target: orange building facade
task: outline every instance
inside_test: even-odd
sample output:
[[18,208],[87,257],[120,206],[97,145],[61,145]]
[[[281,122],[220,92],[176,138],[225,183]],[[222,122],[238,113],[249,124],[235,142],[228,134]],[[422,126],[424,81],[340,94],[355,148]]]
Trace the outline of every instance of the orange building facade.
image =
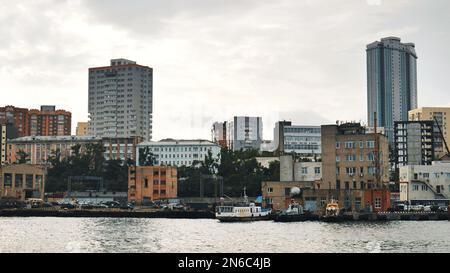
[[62,136],[71,135],[71,112],[63,110],[56,110],[54,106],[41,106],[40,110],[36,109],[32,109],[20,108],[12,106],[6,106],[4,107],[0,107],[0,124],[11,124],[18,130],[18,137],[31,136]]
[[29,115],[29,110],[25,108],[20,108],[12,106],[6,106],[4,107],[0,107],[0,124],[13,124],[17,129],[19,137],[26,136],[30,136]]
[[71,135],[71,113],[67,111],[63,110],[56,110],[54,106],[41,106],[41,110],[33,109],[29,111],[30,123],[30,135],[35,136],[62,136]]
[[169,199],[177,197],[177,168],[168,166],[130,166],[128,173],[128,201],[138,204],[144,204],[151,201]]

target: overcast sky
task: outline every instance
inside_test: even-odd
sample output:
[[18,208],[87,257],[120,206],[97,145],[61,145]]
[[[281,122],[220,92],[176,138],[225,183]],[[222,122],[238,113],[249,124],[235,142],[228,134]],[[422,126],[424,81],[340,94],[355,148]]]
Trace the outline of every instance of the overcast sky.
[[177,138],[209,138],[212,121],[228,120],[235,115],[263,116],[264,138],[272,140],[274,122],[283,119],[292,120],[295,124],[316,125],[343,120],[366,121],[366,45],[385,36],[398,36],[405,42],[415,42],[418,55],[418,78],[419,106],[450,106],[450,93],[448,81],[450,69],[450,0],[276,0],[72,0],[36,0],[20,1],[0,0],[0,105],[14,105],[19,107],[36,108],[43,104],[50,104],[71,111],[73,115],[73,134],[77,121],[86,121],[88,116],[88,67],[108,65],[111,58],[126,58],[154,68],[154,140],[168,137]]

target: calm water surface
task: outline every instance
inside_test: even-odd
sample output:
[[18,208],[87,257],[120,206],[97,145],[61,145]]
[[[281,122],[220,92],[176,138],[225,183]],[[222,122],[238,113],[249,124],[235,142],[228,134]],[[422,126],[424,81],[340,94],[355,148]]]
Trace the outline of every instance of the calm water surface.
[[0,218],[0,252],[160,252],[278,252],[282,253],[315,252],[450,252],[450,221],[363,223],[323,223],[319,222],[279,223],[268,221],[249,223],[221,223],[216,220],[206,219],[137,219],[115,218],[19,218]]

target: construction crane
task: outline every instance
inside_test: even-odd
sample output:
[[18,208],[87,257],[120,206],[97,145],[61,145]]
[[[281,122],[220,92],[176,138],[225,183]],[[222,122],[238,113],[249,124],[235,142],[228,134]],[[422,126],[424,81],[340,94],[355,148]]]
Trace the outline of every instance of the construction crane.
[[435,115],[434,117],[433,117],[437,127],[438,127],[439,131],[440,134],[446,150],[446,155],[450,157],[450,151],[449,149],[446,141],[441,128]]

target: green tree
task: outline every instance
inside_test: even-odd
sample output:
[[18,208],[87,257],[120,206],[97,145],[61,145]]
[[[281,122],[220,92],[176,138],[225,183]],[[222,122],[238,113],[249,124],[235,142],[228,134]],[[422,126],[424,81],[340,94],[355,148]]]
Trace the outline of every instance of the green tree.
[[147,146],[139,150],[139,166],[153,166],[155,162],[155,158],[153,153],[151,152],[149,147]]
[[18,159],[17,163],[22,164],[24,164],[28,162],[28,160],[29,154],[22,150],[19,150],[16,155],[17,155]]

